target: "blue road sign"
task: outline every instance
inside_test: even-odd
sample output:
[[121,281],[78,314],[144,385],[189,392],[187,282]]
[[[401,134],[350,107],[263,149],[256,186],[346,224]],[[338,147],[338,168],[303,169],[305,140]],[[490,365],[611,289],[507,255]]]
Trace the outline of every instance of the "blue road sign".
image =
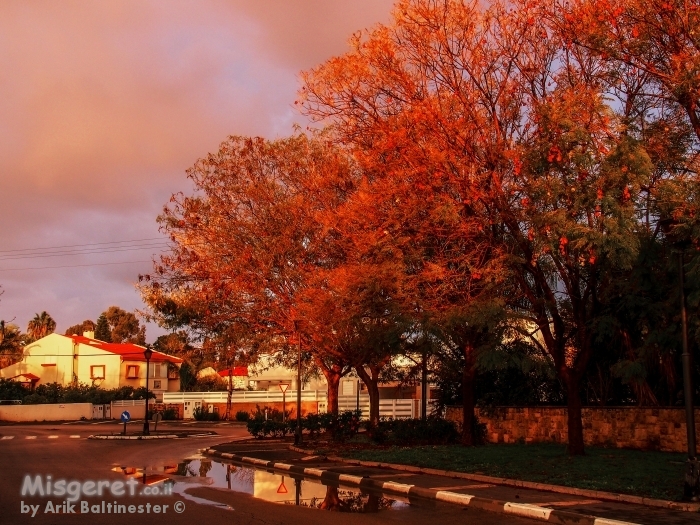
[[121,417],[121,421],[125,423],[129,421],[130,421],[131,417],[129,412],[125,410],[125,411],[122,412]]

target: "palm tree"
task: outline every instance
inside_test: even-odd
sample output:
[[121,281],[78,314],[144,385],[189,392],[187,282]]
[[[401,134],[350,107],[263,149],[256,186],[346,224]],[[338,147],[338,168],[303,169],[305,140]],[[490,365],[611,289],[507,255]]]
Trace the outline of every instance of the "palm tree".
[[21,333],[19,327],[11,323],[7,323],[3,320],[0,320],[0,368],[8,366],[22,359],[24,341],[24,337]]
[[37,313],[33,319],[29,321],[27,329],[27,334],[31,341],[35,341],[48,335],[54,332],[56,327],[56,323],[50,315],[45,310],[40,314]]

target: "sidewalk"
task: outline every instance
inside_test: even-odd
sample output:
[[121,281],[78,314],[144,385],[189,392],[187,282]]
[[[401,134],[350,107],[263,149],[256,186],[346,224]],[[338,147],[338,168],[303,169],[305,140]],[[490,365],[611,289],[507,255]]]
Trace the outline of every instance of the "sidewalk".
[[587,495],[568,494],[515,486],[506,486],[466,479],[463,474],[404,466],[392,469],[380,464],[313,455],[308,451],[288,448],[284,442],[251,441],[221,444],[206,450],[207,454],[226,460],[243,463],[260,468],[273,469],[333,483],[404,495],[410,498],[427,498],[505,514],[529,517],[551,523],[586,525],[614,525],[619,522],[646,525],[700,525],[700,513],[625,502],[607,501]]

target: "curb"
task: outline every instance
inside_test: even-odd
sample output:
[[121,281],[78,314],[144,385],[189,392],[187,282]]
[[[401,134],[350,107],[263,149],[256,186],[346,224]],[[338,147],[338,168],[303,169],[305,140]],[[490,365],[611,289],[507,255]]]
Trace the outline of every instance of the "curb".
[[91,435],[86,439],[109,440],[143,440],[166,439],[182,439],[198,437],[214,437],[219,434],[195,434],[183,435],[174,434],[160,435],[138,436],[126,436],[116,434],[118,435]]
[[[691,512],[700,512],[700,503],[680,502],[635,496],[609,492],[575,488],[549,484],[525,481],[452,471],[381,462],[365,461],[333,456],[325,456],[330,460],[361,466],[389,468],[396,470],[433,475],[445,476],[464,479],[497,485],[531,489],[587,497],[600,500],[635,504],[658,508]],[[290,450],[306,454],[312,454],[315,452],[291,446]]]
[[[436,500],[502,514],[519,516],[562,525],[639,525],[634,523],[603,518],[543,507],[536,505],[502,501],[448,491],[422,488],[411,485],[388,481],[384,482],[370,478],[331,472],[326,470],[270,461],[227,453],[222,453],[210,448],[203,450],[206,454],[260,467],[316,478],[322,481],[334,482],[406,496]],[[295,447],[291,450],[303,451]]]

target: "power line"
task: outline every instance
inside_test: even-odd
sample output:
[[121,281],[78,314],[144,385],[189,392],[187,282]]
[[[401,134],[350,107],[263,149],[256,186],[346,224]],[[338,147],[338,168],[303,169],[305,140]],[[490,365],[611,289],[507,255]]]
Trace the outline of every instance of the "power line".
[[88,255],[129,251],[153,248],[163,248],[168,247],[168,243],[152,243],[150,244],[128,246],[113,246],[101,248],[91,248],[76,250],[71,250],[56,252],[50,252],[27,254],[20,254],[0,255],[0,261],[7,260],[31,259],[53,257],[60,257],[80,255]]
[[112,265],[137,263],[152,262],[151,260],[140,260],[138,261],[128,261],[105,263],[83,264],[72,265],[56,266],[40,267],[18,268],[12,268],[0,269],[0,272],[11,271],[39,270],[46,269],[73,268],[81,267],[100,266]]
[[68,245],[64,245],[40,248],[32,248],[8,250],[0,250],[0,253],[24,252],[28,251],[51,250],[55,249],[72,248],[92,246],[97,246],[111,244],[119,244],[136,242],[160,240],[160,241],[164,241],[163,237],[156,238],[134,239],[131,240],[117,241],[94,243]]

